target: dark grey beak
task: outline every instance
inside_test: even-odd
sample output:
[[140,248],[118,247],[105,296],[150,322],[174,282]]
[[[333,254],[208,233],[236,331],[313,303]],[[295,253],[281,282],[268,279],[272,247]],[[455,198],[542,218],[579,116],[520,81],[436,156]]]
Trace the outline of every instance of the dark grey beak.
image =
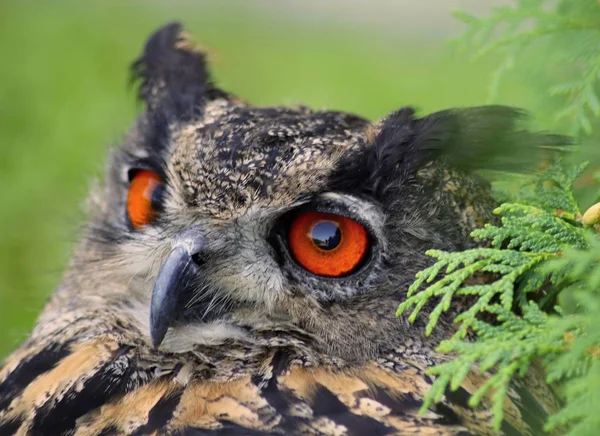
[[181,233],[173,243],[171,251],[164,261],[154,284],[151,300],[150,311],[150,334],[153,345],[156,349],[163,341],[168,329],[175,321],[178,311],[182,309],[183,297],[189,284],[199,273],[199,269],[193,259],[193,255],[199,252],[202,247],[202,239],[197,229],[191,228]]

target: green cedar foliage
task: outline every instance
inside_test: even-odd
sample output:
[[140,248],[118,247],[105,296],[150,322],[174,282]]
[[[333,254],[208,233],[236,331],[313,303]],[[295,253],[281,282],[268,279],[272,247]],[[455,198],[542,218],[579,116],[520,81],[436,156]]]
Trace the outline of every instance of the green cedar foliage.
[[490,102],[497,99],[501,79],[510,71],[525,66],[529,69],[536,69],[528,60],[534,58],[542,69],[536,73],[536,80],[552,72],[550,83],[541,82],[549,87],[549,92],[559,104],[554,115],[567,126],[570,134],[592,133],[594,117],[600,116],[600,98],[598,92],[598,82],[600,71],[600,51],[597,46],[600,36],[600,6],[597,0],[516,0],[511,4],[495,7],[489,17],[479,18],[464,12],[456,12],[455,16],[469,27],[466,33],[456,41],[456,46],[476,58],[491,54],[500,55],[500,65],[493,74],[490,88]]
[[[484,247],[454,253],[432,250],[426,253],[437,260],[432,266],[420,272],[397,311],[413,322],[419,314],[428,317],[426,335],[432,332],[442,314],[450,309],[453,299],[469,295],[473,302],[454,318],[458,328],[456,334],[439,345],[439,352],[453,353],[452,359],[429,370],[436,377],[422,410],[441,400],[447,389],[456,390],[471,370],[488,373],[488,381],[471,396],[469,404],[476,407],[486,395],[491,398],[494,428],[499,431],[503,416],[503,402],[512,380],[525,374],[534,362],[541,362],[546,372],[548,383],[553,383],[564,401],[564,407],[546,422],[546,430],[565,429],[572,436],[597,435],[600,427],[600,252],[600,205],[593,206],[584,214],[574,193],[574,183],[585,169],[585,164],[571,168],[558,161],[514,195],[503,194],[503,203],[494,212],[501,218],[498,225],[488,225],[471,233]],[[489,16],[480,19],[462,12],[456,15],[468,25],[468,30],[457,44],[477,56],[499,52],[503,59],[492,78],[491,92],[493,101],[502,75],[519,64],[525,54],[542,49],[547,53],[544,69],[561,72],[548,79],[553,82],[549,93],[562,104],[555,116],[569,124],[571,135],[580,136],[596,127],[600,109],[598,93],[600,74],[600,3],[596,0],[516,0],[513,5],[494,8]],[[427,306],[427,316],[420,312]],[[600,176],[595,179],[600,187]]]
[[[434,302],[426,329],[427,334],[431,333],[441,315],[449,310],[454,297],[464,295],[474,297],[474,302],[454,319],[460,326],[453,337],[439,344],[439,352],[458,354],[455,359],[430,369],[430,374],[437,376],[424,408],[441,399],[447,389],[456,390],[473,368],[483,373],[492,370],[488,381],[470,398],[470,405],[477,406],[486,393],[492,394],[495,428],[500,429],[504,396],[513,377],[525,374],[533,361],[541,360],[548,374],[548,382],[563,381],[567,406],[548,423],[548,429],[560,424],[573,424],[571,435],[588,435],[591,428],[600,428],[600,415],[591,411],[600,409],[600,330],[592,321],[600,319],[600,237],[593,226],[585,227],[582,223],[582,214],[572,194],[573,183],[585,168],[585,164],[566,172],[558,162],[523,189],[518,199],[511,203],[504,203],[493,212],[501,217],[501,225],[488,225],[472,232],[472,237],[489,242],[489,248],[477,248],[453,253],[434,250],[427,252],[438,261],[419,273],[407,296],[398,309],[398,315],[409,314],[408,319],[414,321],[425,304]],[[467,279],[484,274],[488,279],[484,283],[472,284]],[[591,402],[588,388],[598,386],[595,404]],[[468,329],[475,333],[476,341],[464,340]]]

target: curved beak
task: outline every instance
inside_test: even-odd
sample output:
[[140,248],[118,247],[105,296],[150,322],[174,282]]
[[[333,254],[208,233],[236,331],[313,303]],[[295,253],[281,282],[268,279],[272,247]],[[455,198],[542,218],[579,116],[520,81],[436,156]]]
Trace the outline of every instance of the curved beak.
[[150,333],[153,346],[157,348],[163,341],[168,329],[174,322],[183,302],[185,291],[191,281],[198,273],[198,268],[191,256],[199,251],[202,245],[202,238],[198,236],[197,229],[187,229],[176,238],[171,251],[163,262],[153,287],[150,309]]

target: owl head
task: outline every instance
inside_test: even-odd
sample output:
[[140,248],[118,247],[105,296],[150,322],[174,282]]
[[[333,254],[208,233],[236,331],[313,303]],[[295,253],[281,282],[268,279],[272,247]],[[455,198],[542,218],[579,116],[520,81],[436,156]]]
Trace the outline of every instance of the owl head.
[[520,128],[521,112],[511,108],[496,106],[449,110],[418,118],[413,109],[403,108],[374,123],[348,113],[284,107],[254,107],[216,86],[209,75],[204,54],[189,42],[178,23],[160,29],[148,39],[143,54],[133,65],[133,74],[145,109],[119,146],[111,151],[105,180],[94,187],[87,204],[89,220],[67,272],[42,318],[76,309],[86,311],[96,335],[102,329],[122,328],[124,340],[173,353],[185,352],[198,345],[215,345],[285,334],[330,356],[347,360],[368,358],[415,335],[405,321],[393,315],[417,272],[430,263],[424,252],[429,249],[459,250],[470,246],[469,232],[491,218],[492,202],[488,185],[473,170],[498,167],[514,161],[486,154],[490,149],[517,152],[532,145],[552,145],[552,137],[525,132]]

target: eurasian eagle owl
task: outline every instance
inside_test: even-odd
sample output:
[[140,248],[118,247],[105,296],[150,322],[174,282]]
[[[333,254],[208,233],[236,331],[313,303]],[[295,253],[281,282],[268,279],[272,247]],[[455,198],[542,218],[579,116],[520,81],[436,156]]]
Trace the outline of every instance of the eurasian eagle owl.
[[[87,202],[88,224],[59,286],[44,309],[30,338],[8,358],[0,372],[0,433],[88,435],[137,434],[210,435],[308,434],[321,435],[445,434],[490,434],[487,412],[467,408],[468,393],[485,380],[474,375],[423,416],[417,413],[432,381],[424,371],[445,358],[433,350],[454,328],[445,317],[431,337],[424,337],[422,319],[411,325],[394,313],[416,273],[430,263],[426,249],[459,250],[471,245],[470,230],[491,218],[493,205],[487,184],[468,169],[494,165],[478,158],[477,150],[492,142],[514,145],[544,141],[546,137],[517,129],[520,111],[498,106],[442,111],[419,119],[411,108],[400,109],[375,124],[351,113],[280,107],[256,108],[215,86],[208,74],[203,53],[189,43],[178,24],[170,24],[153,33],[133,68],[145,109],[124,139],[110,154],[105,181],[94,186]],[[506,402],[505,434],[538,434],[544,413],[553,407],[552,396],[541,383],[522,384]]]

